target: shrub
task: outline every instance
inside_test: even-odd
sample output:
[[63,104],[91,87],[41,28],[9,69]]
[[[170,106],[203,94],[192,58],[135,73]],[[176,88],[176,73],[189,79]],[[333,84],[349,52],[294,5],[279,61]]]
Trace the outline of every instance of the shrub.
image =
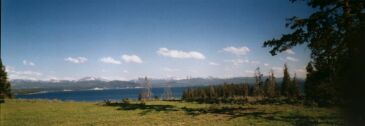
[[123,98],[122,101],[123,104],[130,104],[130,100],[127,98]]
[[112,105],[111,100],[107,99],[103,101],[105,102],[104,103],[107,105],[111,105],[111,103]]

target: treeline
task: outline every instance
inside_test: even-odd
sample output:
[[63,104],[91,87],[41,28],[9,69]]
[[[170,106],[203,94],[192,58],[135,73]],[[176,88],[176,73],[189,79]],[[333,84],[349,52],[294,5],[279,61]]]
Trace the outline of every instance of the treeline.
[[281,85],[278,85],[273,70],[271,70],[269,76],[263,82],[263,75],[260,71],[259,66],[255,71],[255,84],[251,85],[247,83],[235,84],[228,84],[226,83],[222,85],[213,85],[204,87],[200,87],[188,88],[184,90],[182,95],[182,99],[188,101],[195,101],[212,103],[217,102],[236,102],[240,103],[245,101],[248,96],[253,97],[269,98],[284,97],[291,99],[296,99],[301,97],[301,92],[299,87],[299,83],[297,82],[296,75],[291,79],[288,70],[286,63],[283,70],[284,76]]

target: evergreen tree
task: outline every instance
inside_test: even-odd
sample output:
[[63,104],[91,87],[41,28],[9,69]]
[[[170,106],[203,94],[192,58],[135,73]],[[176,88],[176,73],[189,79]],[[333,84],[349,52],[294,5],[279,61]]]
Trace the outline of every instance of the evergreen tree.
[[291,96],[295,98],[296,98],[300,97],[301,93],[300,92],[300,88],[299,84],[296,79],[296,74],[294,74],[294,75],[291,86]]
[[269,85],[270,81],[269,78],[267,78],[264,83],[264,95],[265,97],[269,97],[269,89],[270,83]]
[[314,78],[312,77],[314,70],[313,65],[312,67],[312,62],[309,62],[307,66],[306,67],[307,74],[306,77],[304,88],[305,96],[307,101],[317,101],[316,98],[316,90],[315,85],[313,81]]
[[244,82],[243,87],[243,96],[246,97],[249,95],[249,88],[248,84],[245,84]]
[[5,70],[5,66],[2,63],[1,57],[0,59],[0,68],[1,66],[0,73],[0,99],[2,103],[3,101],[3,99],[8,98],[12,98],[11,89],[10,82],[8,81],[7,74]]
[[[304,44],[311,50],[311,62],[314,69],[307,78],[306,85],[310,84],[309,88],[317,90],[312,92],[307,90],[308,94],[305,95],[306,99],[313,100],[321,105],[340,105],[344,103],[348,105],[349,110],[363,117],[357,117],[352,119],[359,119],[365,117],[365,102],[360,102],[360,100],[365,94],[364,90],[365,86],[362,82],[365,82],[365,77],[363,73],[365,70],[365,60],[363,60],[363,56],[365,49],[365,5],[365,0],[308,0],[307,5],[313,8],[314,12],[307,17],[301,18],[295,16],[287,20],[286,27],[290,28],[292,32],[287,34],[283,34],[280,38],[269,40],[264,42],[263,46],[271,48],[270,53],[274,55],[296,46]],[[298,0],[289,0],[295,2]]]
[[283,79],[281,87],[281,94],[282,96],[291,97],[290,95],[291,81],[290,76],[288,70],[287,64],[284,64],[283,75]]

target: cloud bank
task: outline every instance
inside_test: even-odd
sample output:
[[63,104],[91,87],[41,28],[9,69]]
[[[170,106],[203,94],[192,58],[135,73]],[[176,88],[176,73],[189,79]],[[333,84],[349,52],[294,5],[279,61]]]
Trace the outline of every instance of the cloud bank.
[[72,58],[74,57],[68,57],[64,59],[66,61],[71,63],[80,64],[85,63],[88,59],[84,57],[78,57]]
[[138,56],[133,54],[131,55],[124,54],[123,56],[122,54],[122,58],[124,62],[129,63],[143,63],[142,59]]
[[246,55],[249,51],[250,53],[250,49],[248,47],[244,46],[240,47],[235,47],[232,46],[228,47],[221,49],[225,52],[234,54],[238,56]]
[[191,51],[187,52],[178,50],[170,50],[166,48],[159,48],[159,51],[158,49],[157,54],[161,55],[162,56],[173,58],[187,59],[191,59],[204,60],[205,58],[205,57],[202,53],[195,51]]
[[104,57],[99,60],[102,62],[108,64],[121,64],[121,62],[111,57]]

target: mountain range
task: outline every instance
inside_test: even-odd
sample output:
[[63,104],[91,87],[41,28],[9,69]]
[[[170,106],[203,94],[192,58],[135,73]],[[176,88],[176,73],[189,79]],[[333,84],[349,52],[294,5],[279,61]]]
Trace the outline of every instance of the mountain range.
[[[102,78],[94,77],[86,77],[76,80],[46,80],[48,81],[40,80],[26,80],[18,79],[10,81],[13,90],[17,93],[22,91],[27,90],[31,92],[36,91],[54,91],[77,90],[91,90],[110,89],[133,88],[137,88],[142,87],[143,80],[139,79],[127,81],[115,80],[107,80]],[[228,83],[232,83],[237,84],[245,82],[245,83],[252,84],[256,81],[254,77],[245,77],[223,78],[218,78],[210,77],[208,78],[191,78],[178,80],[164,79],[149,79],[149,81],[153,87],[164,87],[168,86],[175,87],[184,87],[201,86],[214,85]],[[301,84],[304,83],[304,79],[297,79]],[[277,78],[277,83],[281,83],[282,78]],[[267,78],[265,77],[262,79],[264,80]]]

